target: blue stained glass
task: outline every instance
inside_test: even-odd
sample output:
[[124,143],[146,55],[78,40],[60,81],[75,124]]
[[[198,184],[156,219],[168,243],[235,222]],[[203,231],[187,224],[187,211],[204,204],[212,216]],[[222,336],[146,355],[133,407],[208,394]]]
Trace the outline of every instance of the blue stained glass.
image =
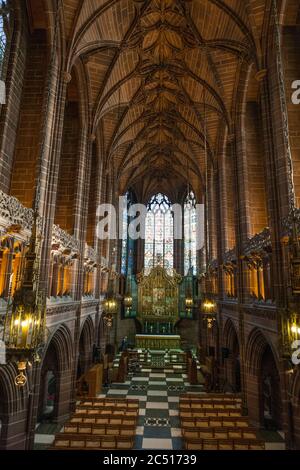
[[173,218],[171,208],[171,203],[166,195],[160,193],[152,197],[148,205],[148,212],[146,217],[145,238],[145,242],[144,263],[145,269],[149,271],[152,267],[161,264],[167,269],[173,269],[173,259],[174,255],[173,248]]
[[197,232],[196,201],[194,193],[191,191],[187,196],[184,203],[184,274],[187,275],[191,269],[194,276],[197,272]]
[[9,16],[8,9],[6,3],[6,1],[1,1],[0,6],[0,74],[2,73],[3,61],[4,61],[5,53],[7,42],[7,25]]

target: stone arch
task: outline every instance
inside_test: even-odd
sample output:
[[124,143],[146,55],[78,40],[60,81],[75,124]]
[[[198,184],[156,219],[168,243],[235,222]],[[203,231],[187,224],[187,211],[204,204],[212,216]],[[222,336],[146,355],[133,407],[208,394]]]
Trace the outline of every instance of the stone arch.
[[71,385],[71,378],[73,358],[73,345],[71,333],[66,325],[61,325],[52,335],[49,341],[43,357],[40,374],[39,400],[38,407],[38,419],[44,419],[59,420],[69,412]]
[[240,353],[240,344],[239,339],[238,332],[232,320],[228,318],[225,324],[223,329],[224,361],[224,373],[226,384],[233,392],[241,392],[241,376]]
[[0,449],[16,448],[21,449],[25,446],[25,436],[22,432],[23,425],[25,426],[27,400],[28,398],[28,384],[23,388],[17,388],[14,382],[15,378],[18,373],[16,365],[13,363],[8,363],[10,364],[0,366]]
[[245,363],[247,371],[247,389],[249,413],[252,419],[263,428],[281,429],[282,425],[282,412],[281,385],[279,371],[278,358],[273,345],[267,338],[258,328],[254,328],[250,334],[246,346]]
[[77,368],[77,378],[83,375],[88,369],[91,365],[93,361],[93,348],[95,344],[95,329],[94,324],[92,319],[89,315],[84,322],[81,328],[79,343],[78,365]]

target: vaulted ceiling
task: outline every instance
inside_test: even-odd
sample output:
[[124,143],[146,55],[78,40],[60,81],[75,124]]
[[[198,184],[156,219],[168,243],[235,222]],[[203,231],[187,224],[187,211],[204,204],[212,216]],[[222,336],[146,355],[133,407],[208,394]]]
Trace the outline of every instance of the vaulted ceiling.
[[69,67],[81,60],[85,70],[89,107],[94,132],[100,136],[102,153],[109,170],[115,173],[121,192],[129,186],[139,187],[144,196],[163,190],[171,194],[186,186],[186,179],[190,180],[197,194],[201,194],[201,189],[205,180],[205,166],[207,161],[216,164],[225,129],[230,132],[242,60],[257,64],[265,10],[268,1],[260,0],[63,0],[65,31],[69,46]]

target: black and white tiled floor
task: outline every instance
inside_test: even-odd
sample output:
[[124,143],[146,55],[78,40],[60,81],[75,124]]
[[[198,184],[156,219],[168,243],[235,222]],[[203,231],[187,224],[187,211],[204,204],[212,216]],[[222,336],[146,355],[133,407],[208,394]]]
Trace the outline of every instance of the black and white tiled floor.
[[[183,450],[183,444],[181,436],[179,416],[179,394],[187,392],[202,393],[203,385],[191,386],[187,381],[187,376],[183,370],[155,369],[145,369],[136,373],[123,384],[112,384],[108,389],[103,389],[103,393],[98,397],[132,398],[140,400],[140,406],[135,449]],[[37,425],[35,440],[35,449],[40,450],[49,448],[54,440],[54,435],[60,431],[62,425],[44,423]],[[285,450],[284,437],[280,433],[264,431],[258,437],[266,440],[266,450]]]
[[202,391],[202,386],[190,386],[187,380],[187,376],[183,371],[179,369],[175,371],[171,369],[142,369],[130,379],[123,384],[112,384],[105,394],[99,396],[104,397],[131,398],[140,400],[140,408],[136,440],[135,445],[135,449],[165,449],[182,450],[182,443],[179,418],[179,394],[186,392],[194,392],[198,393]]

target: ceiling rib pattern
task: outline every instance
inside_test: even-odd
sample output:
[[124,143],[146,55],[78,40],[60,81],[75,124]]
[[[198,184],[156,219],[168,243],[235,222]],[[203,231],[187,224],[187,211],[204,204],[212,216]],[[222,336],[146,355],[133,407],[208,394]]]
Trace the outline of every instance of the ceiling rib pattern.
[[[230,131],[232,112],[236,95],[236,87],[241,61],[255,62],[257,39],[261,33],[264,12],[262,0],[75,0],[66,0],[66,28],[70,33],[70,64],[83,59],[89,86],[90,113],[93,117],[94,132],[100,127],[103,133],[104,153],[103,157],[108,167],[113,167],[121,188],[125,189],[130,185],[139,184],[144,186],[144,194],[155,186],[170,185],[179,188],[189,178],[199,195],[205,176],[206,161],[215,166],[220,138],[226,126]],[[76,1],[78,9],[74,15]]]

